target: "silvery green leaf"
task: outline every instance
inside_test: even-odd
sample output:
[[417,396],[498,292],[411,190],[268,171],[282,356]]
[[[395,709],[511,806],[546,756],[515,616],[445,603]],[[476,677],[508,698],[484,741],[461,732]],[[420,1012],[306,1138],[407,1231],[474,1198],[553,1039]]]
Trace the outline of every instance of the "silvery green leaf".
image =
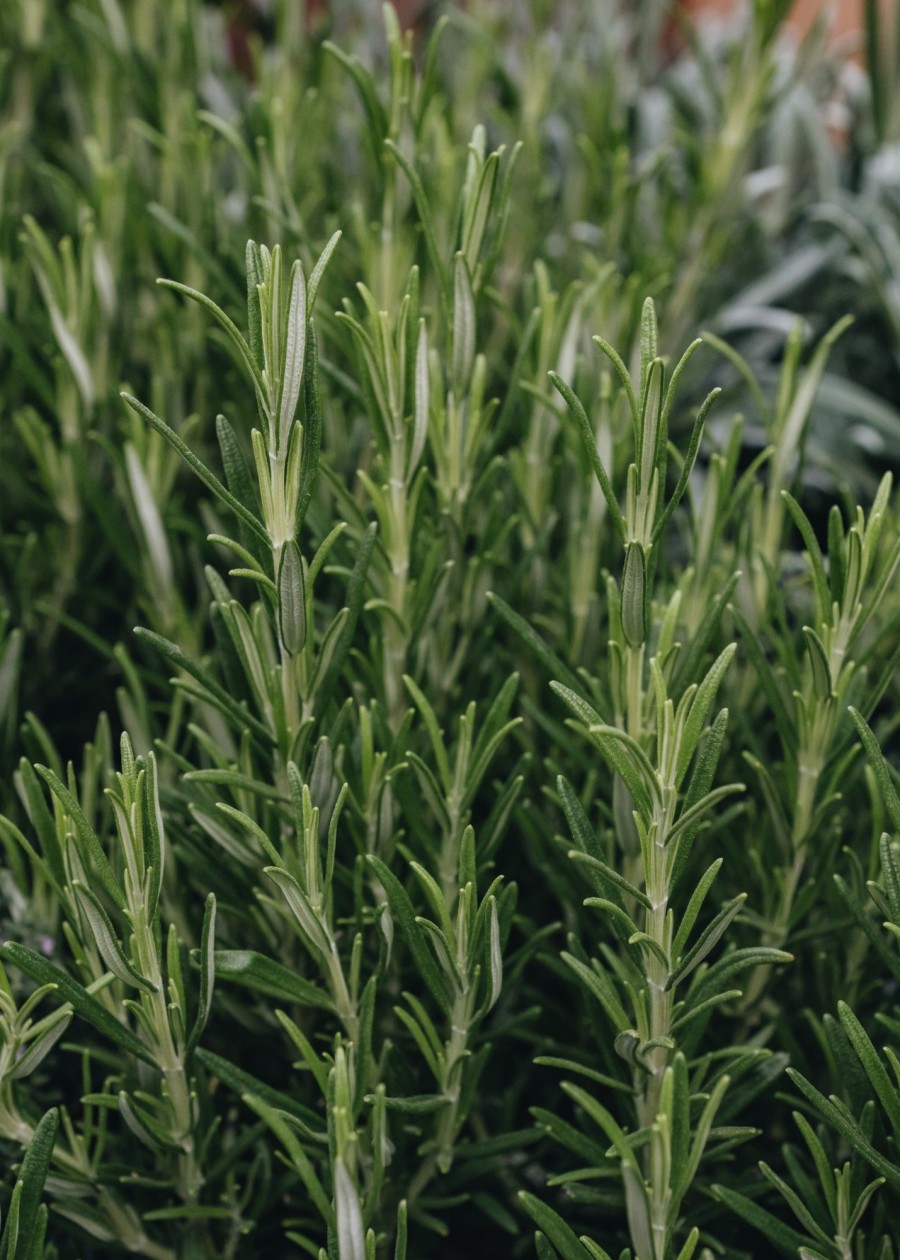
[[294,532],[298,535],[308,512],[319,467],[319,452],[321,448],[321,404],[319,400],[319,342],[315,332],[315,324],[309,320],[309,344],[306,350],[306,369],[304,375],[304,396],[305,410],[303,432],[303,448],[300,459],[300,488],[297,492]]
[[38,276],[49,313],[53,332],[65,359],[71,371],[86,411],[93,407],[95,399],[95,391],[92,373],[88,359],[53,297],[49,287],[44,281],[39,271]]
[[40,1064],[69,1026],[73,1015],[72,1007],[64,1006],[55,1011],[40,1022],[40,1028],[36,1026],[29,1030],[31,1036],[28,1044],[6,1075],[7,1079],[23,1079],[32,1073]]
[[146,777],[144,781],[145,793],[146,825],[144,831],[145,862],[150,874],[148,891],[147,908],[148,918],[151,922],[156,914],[165,869],[166,847],[165,831],[159,796],[158,777],[155,754],[151,752],[147,756]]
[[128,1128],[137,1139],[153,1153],[158,1153],[160,1149],[179,1150],[178,1145],[172,1138],[150,1114],[146,1108],[141,1108],[123,1089],[118,1096],[118,1109]]
[[377,923],[385,943],[386,955],[386,965],[390,964],[393,945],[394,933],[394,928],[393,919],[388,905],[385,901],[381,906],[377,915]]
[[306,590],[304,574],[304,563],[296,541],[291,540],[283,544],[278,576],[279,631],[282,644],[289,655],[295,655],[303,650],[307,635],[306,608]]
[[846,565],[842,598],[843,609],[848,612],[853,612],[861,596],[865,572],[862,540],[859,528],[855,526],[848,531],[846,541]]
[[429,410],[429,379],[428,346],[425,321],[421,318],[417,343],[414,378],[414,413],[413,434],[406,471],[407,478],[411,478],[418,466],[425,446],[428,432]]
[[330,942],[320,921],[313,910],[304,892],[292,875],[285,870],[274,867],[266,867],[263,872],[279,886],[294,916],[311,946],[324,957],[330,953]]
[[503,977],[503,968],[500,938],[500,933],[496,899],[492,897],[490,901],[491,907],[490,912],[489,945],[491,988],[488,1010],[492,1009],[500,995]]
[[453,275],[453,323],[451,377],[454,392],[461,398],[470,377],[475,349],[475,308],[470,275],[464,256],[460,253],[454,258]]
[[310,315],[312,314],[321,280],[342,235],[342,231],[336,231],[329,240],[312,270],[307,287],[307,309]]
[[361,1209],[356,1189],[343,1161],[339,1155],[335,1165],[335,1211],[338,1241],[338,1260],[366,1260],[364,1230]]
[[828,700],[833,690],[830,667],[828,657],[822,641],[812,628],[804,625],[803,630],[807,653],[812,672],[813,686],[816,697],[821,701]]
[[640,386],[642,395],[646,392],[649,377],[653,363],[658,362],[659,350],[659,332],[655,304],[651,297],[647,297],[644,301],[642,308],[640,324],[640,353],[641,373]]
[[159,508],[135,447],[132,443],[127,443],[125,449],[126,468],[133,499],[141,526],[154,573],[163,594],[167,597],[173,588],[173,567],[165,530]]
[[305,360],[307,331],[307,297],[305,281],[301,264],[297,260],[293,265],[291,273],[291,285],[285,334],[283,373],[278,416],[279,449],[284,449],[293,423],[300,395]]
[[640,1035],[633,1029],[625,1029],[616,1036],[614,1043],[614,1050],[633,1068],[637,1065],[637,1052],[641,1045]]
[[79,905],[87,918],[97,947],[107,966],[117,978],[129,985],[143,989],[151,993],[157,992],[157,985],[139,973],[126,957],[119,942],[112,924],[97,896],[88,888],[76,881],[73,886]]
[[664,368],[661,360],[655,359],[650,365],[643,392],[641,418],[640,473],[639,484],[644,491],[650,487],[653,473],[659,462],[660,444],[664,443],[666,435],[661,433],[662,404],[662,391]]
[[626,642],[633,648],[639,647],[645,642],[647,634],[647,616],[646,563],[643,546],[638,542],[631,542],[626,547],[622,584],[621,607],[622,626]]

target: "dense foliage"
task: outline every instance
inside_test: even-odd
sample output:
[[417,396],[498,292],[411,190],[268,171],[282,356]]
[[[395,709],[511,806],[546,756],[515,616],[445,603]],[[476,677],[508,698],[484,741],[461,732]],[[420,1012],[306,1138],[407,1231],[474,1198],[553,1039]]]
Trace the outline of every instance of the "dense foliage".
[[787,0],[752,0],[730,20],[692,25],[664,0],[450,5],[427,9],[416,36],[352,3],[211,6],[196,0],[6,0],[0,12],[0,1142],[5,1157],[1,1260],[136,1254],[160,1260],[298,1254],[333,1260],[538,1256],[540,1260],[710,1260],[717,1256],[887,1260],[900,1254],[900,805],[895,768],[900,627],[900,523],[891,478],[900,443],[900,18],[870,0],[861,56],[829,48],[819,28],[798,47],[785,26]]

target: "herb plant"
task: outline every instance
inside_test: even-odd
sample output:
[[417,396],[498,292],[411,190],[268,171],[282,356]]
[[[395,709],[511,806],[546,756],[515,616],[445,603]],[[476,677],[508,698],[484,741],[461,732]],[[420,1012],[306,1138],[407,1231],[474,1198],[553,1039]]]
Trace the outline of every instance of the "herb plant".
[[[553,1260],[711,1260],[714,1256],[892,1260],[900,1201],[899,818],[896,758],[900,537],[892,476],[898,441],[896,83],[890,16],[867,4],[866,70],[848,71],[815,34],[792,50],[781,0],[753,0],[730,24],[691,23],[662,4],[444,5],[408,32],[392,6],[376,24],[364,7],[93,0],[62,6],[11,0],[0,16],[0,659],[0,1142],[8,1171],[0,1198],[0,1260],[128,1254],[164,1259],[298,1254],[326,1260],[508,1255]],[[846,136],[825,123],[846,80]]]

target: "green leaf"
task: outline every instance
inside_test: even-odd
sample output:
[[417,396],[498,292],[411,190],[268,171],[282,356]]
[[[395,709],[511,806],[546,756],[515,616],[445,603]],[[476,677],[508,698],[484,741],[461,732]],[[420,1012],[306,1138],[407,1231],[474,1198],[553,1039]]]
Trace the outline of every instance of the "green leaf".
[[318,343],[314,322],[310,320],[307,356],[308,363],[304,382],[305,422],[303,428],[303,441],[300,482],[294,526],[295,535],[299,533],[305,520],[314,489],[319,463],[322,432],[322,413],[318,385]]
[[7,1079],[14,1080],[24,1079],[37,1068],[70,1025],[73,1013],[69,1006],[63,1006],[41,1020],[29,1029],[27,1044],[20,1053],[14,1064],[5,1074]]
[[592,1260],[613,1260],[607,1251],[603,1249],[600,1245],[585,1236],[581,1236],[580,1241],[587,1251]]
[[535,1065],[556,1067],[565,1071],[578,1073],[595,1082],[607,1088],[623,1092],[629,1095],[633,1094],[633,1087],[592,1068],[569,1059],[542,1055],[534,1059]]
[[105,1037],[130,1054],[153,1066],[155,1062],[149,1050],[127,1027],[116,1019],[81,985],[60,968],[31,949],[14,942],[6,942],[0,948],[0,956],[22,970],[40,984],[54,984],[60,998],[71,1005],[75,1013],[85,1019]]
[[440,784],[445,794],[449,794],[452,787],[452,777],[442,734],[437,718],[431,705],[414,680],[408,675],[403,675],[403,681],[423,719],[429,738],[437,767]]
[[185,1045],[185,1057],[189,1059],[197,1045],[208,1021],[211,1011],[216,971],[215,962],[215,945],[216,901],[215,896],[211,891],[206,899],[199,954],[200,976],[200,986],[197,1010],[194,1024]]
[[134,633],[162,653],[172,664],[190,674],[209,694],[211,700],[238,725],[239,730],[246,727],[258,735],[269,745],[273,742],[273,736],[266,727],[228,694],[202,667],[197,664],[177,645],[151,630],[136,626]]
[[[384,1103],[387,1109],[409,1114],[429,1114],[439,1110],[448,1105],[450,1100],[446,1095],[412,1095],[405,1097],[397,1097],[385,1096]],[[370,1094],[364,1099],[370,1104],[375,1103],[376,1095]]]
[[272,1130],[282,1143],[309,1196],[327,1225],[333,1228],[334,1216],[331,1205],[308,1157],[287,1118],[292,1113],[288,1111],[287,1115],[254,1092],[245,1092],[242,1096],[244,1101]]
[[438,244],[434,222],[425,188],[412,162],[392,139],[386,139],[383,144],[404,172],[412,190],[419,216],[420,223],[434,271],[440,286],[444,304],[448,310],[452,309],[453,298],[449,276]]
[[819,1139],[806,1117],[800,1111],[793,1111],[792,1115],[806,1143],[814,1162],[819,1179],[822,1191],[832,1217],[835,1215],[837,1202],[836,1198],[835,1179],[831,1164]]
[[622,582],[621,609],[622,628],[626,643],[633,648],[639,648],[647,638],[648,620],[646,565],[643,547],[637,542],[631,542],[626,545]]
[[870,727],[857,709],[850,707],[849,712],[859,734],[895,830],[900,831],[900,798],[894,785],[889,769],[877,740]]
[[580,683],[575,675],[556,653],[549,647],[545,641],[521,615],[516,612],[499,596],[493,592],[487,592],[487,599],[505,622],[526,645],[544,669],[548,676],[563,680],[564,684],[574,695],[580,690]]
[[26,798],[29,817],[36,832],[49,869],[57,883],[61,890],[67,881],[62,853],[54,820],[47,807],[45,796],[40,786],[35,770],[27,759],[22,758],[19,763],[19,771]]
[[706,420],[711,409],[722,391],[717,387],[709,393],[701,406],[693,427],[677,484],[669,501],[656,522],[651,538],[651,543],[655,544],[686,490],[696,459]]
[[404,938],[413,956],[420,974],[443,1012],[449,1012],[450,1006],[445,980],[425,939],[425,934],[417,921],[416,914],[408,895],[396,877],[378,857],[369,853],[366,859],[385,890],[391,910],[398,921]]
[[795,1069],[788,1068],[787,1073],[792,1081],[830,1126],[838,1131],[857,1152],[881,1175],[894,1187],[900,1189],[900,1167],[888,1160],[875,1149],[858,1123],[847,1116],[835,1105],[835,1101],[824,1096]]
[[694,1253],[699,1242],[700,1234],[698,1227],[694,1227],[685,1242],[682,1248],[678,1253],[677,1260],[692,1260]]
[[709,669],[695,694],[683,729],[677,762],[676,779],[680,785],[700,740],[702,731],[722,681],[736,652],[736,645],[732,644],[724,649]]
[[364,67],[358,57],[350,55],[329,40],[325,40],[322,46],[324,50],[343,66],[353,81],[360,95],[367,121],[368,137],[374,159],[380,162],[382,145],[388,130],[388,119],[386,111],[379,98],[372,75]]
[[838,1002],[839,1018],[858,1058],[890,1121],[895,1137],[900,1137],[900,1096],[883,1065],[873,1044],[853,1012],[845,1002]]
[[586,1260],[589,1256],[573,1231],[558,1214],[535,1196],[525,1191],[519,1191],[518,1196],[520,1202],[526,1211],[554,1246],[563,1260]]
[[[580,800],[568,780],[560,775],[556,781],[561,803],[573,838],[580,852],[594,860],[589,864],[594,872],[608,865],[604,862],[605,850],[589,821]],[[612,890],[602,890],[607,897]],[[594,867],[594,861],[600,865]]]
[[679,958],[686,944],[709,890],[724,862],[724,858],[718,858],[707,869],[699,881],[691,897],[680,924],[672,943],[672,953],[674,958]]
[[798,1220],[811,1236],[827,1247],[834,1241],[821,1227],[812,1213],[795,1190],[789,1185],[764,1161],[760,1161],[759,1167],[764,1176],[779,1192],[788,1204]]
[[279,633],[282,644],[289,655],[295,655],[303,650],[307,635],[306,612],[306,592],[303,562],[297,542],[290,540],[283,545],[279,567],[278,584]]
[[794,1259],[805,1242],[804,1237],[763,1208],[744,1195],[720,1185],[714,1185],[711,1190],[715,1198],[764,1235],[768,1242],[774,1246],[781,1255]]
[[[258,494],[236,435],[233,428],[224,415],[220,414],[216,416],[216,432],[229,492],[255,515],[257,516]],[[260,541],[257,536],[253,534],[255,541]]]
[[122,982],[152,993],[157,993],[157,986],[139,972],[126,957],[110,920],[100,901],[92,891],[76,880],[72,885],[77,901],[86,918],[98,949],[109,970]]
[[104,889],[117,907],[123,911],[127,908],[127,903],[108,859],[98,838],[74,796],[53,771],[44,766],[38,765],[34,769],[44,780],[72,818],[78,838],[89,858]]
[[[626,524],[617,499],[599,455],[595,437],[583,405],[572,390],[556,372],[550,371],[549,377],[555,387],[564,399],[576,421],[586,451],[608,507],[613,524],[620,542],[625,545],[626,537]],[[630,379],[625,371],[625,375],[630,390]]]
[[407,1222],[407,1204],[405,1199],[399,1203],[397,1210],[397,1227],[394,1260],[407,1260],[408,1227]]
[[665,989],[670,989],[690,974],[709,953],[722,936],[729,925],[739,912],[747,898],[747,894],[743,893],[726,903],[702,933],[692,948],[682,958],[677,961],[670,974]]
[[[42,1209],[41,1201],[52,1158],[58,1125],[59,1115],[57,1108],[50,1108],[41,1118],[34,1130],[27,1147],[17,1179],[17,1187],[21,1187],[17,1204],[17,1239],[24,1241],[25,1247],[21,1254],[23,1260],[30,1260],[32,1243],[40,1229],[39,1219]],[[20,1253],[16,1244],[10,1245],[9,1218],[0,1245],[0,1257],[4,1260],[15,1260]]]
[[630,375],[623,361],[618,353],[605,339],[598,335],[593,337],[593,340],[608,359],[614,368],[627,398],[635,433],[635,441],[637,446],[637,428],[639,413],[638,405]]
[[879,845],[879,851],[881,862],[881,875],[883,888],[886,895],[891,919],[894,925],[900,924],[900,867],[892,840],[886,833],[882,833]]
[[218,979],[232,982],[269,997],[288,1002],[293,1002],[305,1007],[309,1006],[330,1011],[334,1011],[334,1003],[327,992],[276,961],[262,954],[249,950],[216,950],[214,956],[215,973]]
[[819,637],[811,627],[805,626],[802,628],[812,673],[814,695],[818,700],[823,702],[828,700],[833,691],[830,666],[825,648]]
[[640,804],[647,815],[651,814],[651,802],[660,803],[660,786],[655,770],[646,753],[637,741],[626,732],[617,727],[600,723],[590,725],[588,731],[592,739],[613,767],[622,777],[636,804]]
[[243,524],[264,544],[268,547],[269,537],[261,521],[228,490],[202,462],[198,459],[175,431],[133,396],[123,392],[121,396],[128,406],[144,418],[181,456],[207,488],[237,515]]
[[167,279],[158,279],[156,283],[190,298],[210,311],[236,349],[240,358],[248,369],[257,391],[258,396],[261,402],[266,398],[266,392],[261,370],[252,353],[250,348],[235,324],[220,307],[207,296],[181,283]]
[[290,909],[306,940],[308,946],[319,953],[322,959],[327,959],[330,953],[330,941],[319,915],[313,908],[306,893],[297,880],[286,870],[279,867],[264,867],[264,873],[278,885]]
[[609,977],[590,967],[569,953],[563,952],[560,957],[576,974],[585,986],[600,1003],[617,1032],[628,1028],[630,1021],[619,1001]]
[[784,964],[794,962],[794,956],[784,951],[769,947],[759,946],[732,950],[717,960],[701,978],[692,991],[692,998],[698,1001],[703,1000],[712,993],[720,992],[725,980],[735,973],[755,966]]
[[216,1076],[240,1096],[250,1095],[275,1110],[288,1113],[308,1128],[317,1131],[321,1125],[320,1117],[316,1113],[285,1094],[271,1087],[248,1072],[218,1055],[201,1048],[196,1049],[195,1059],[199,1060],[209,1073]]
[[[728,711],[722,708],[710,727],[697,755],[693,772],[684,799],[681,812],[683,816],[705,797],[709,791],[717,768],[728,724]],[[672,890],[676,888],[689,858],[693,842],[702,820],[698,819],[681,836],[674,862],[670,886]]]
[[[646,909],[652,909],[652,903],[645,893],[634,885],[617,871],[605,862],[589,854],[576,850],[571,850],[568,855],[576,863],[590,867],[591,871],[597,872],[599,881],[609,885],[613,885],[614,889],[622,892],[635,900]],[[619,905],[617,893],[613,891],[612,898],[616,905]]]
[[822,617],[827,616],[831,607],[832,599],[821,550],[810,522],[800,505],[788,491],[782,489],[781,496],[802,538],[810,560],[818,613]]

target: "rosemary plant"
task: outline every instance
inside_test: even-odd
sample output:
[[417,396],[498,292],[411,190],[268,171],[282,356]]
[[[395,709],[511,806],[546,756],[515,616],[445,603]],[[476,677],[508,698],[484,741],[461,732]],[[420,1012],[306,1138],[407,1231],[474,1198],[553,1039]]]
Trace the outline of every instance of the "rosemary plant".
[[162,1260],[297,1254],[320,1260],[520,1260],[894,1259],[900,1185],[897,731],[900,533],[892,474],[900,451],[895,22],[868,2],[861,66],[815,34],[792,47],[783,0],[755,0],[726,21],[689,20],[682,5],[615,1],[421,6],[338,4],[8,0],[0,9],[0,843],[0,1260],[140,1255]]

